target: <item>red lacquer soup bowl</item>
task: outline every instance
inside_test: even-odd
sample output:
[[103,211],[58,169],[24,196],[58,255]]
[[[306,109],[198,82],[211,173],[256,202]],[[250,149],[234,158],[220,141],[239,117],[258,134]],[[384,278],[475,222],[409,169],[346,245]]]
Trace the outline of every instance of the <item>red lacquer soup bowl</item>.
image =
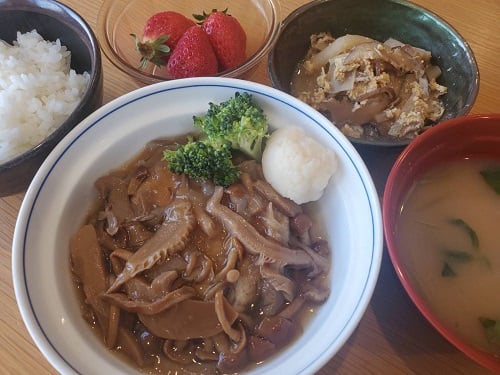
[[423,133],[407,146],[397,159],[390,172],[383,196],[383,219],[385,240],[392,263],[403,286],[418,309],[437,330],[442,335],[456,347],[472,359],[487,368],[500,374],[500,358],[471,344],[439,318],[420,287],[423,275],[408,269],[408,263],[404,261],[403,252],[398,237],[402,208],[409,193],[418,179],[435,167],[451,161],[478,159],[498,161],[500,166],[500,114],[486,114],[464,116],[445,121]]

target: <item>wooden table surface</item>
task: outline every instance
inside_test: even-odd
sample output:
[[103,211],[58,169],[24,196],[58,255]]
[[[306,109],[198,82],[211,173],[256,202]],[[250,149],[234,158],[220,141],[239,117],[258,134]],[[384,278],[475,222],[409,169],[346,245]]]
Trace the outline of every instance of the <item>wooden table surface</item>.
[[[396,276],[388,257],[385,252],[377,286],[370,304],[358,327],[346,344],[317,374],[323,375],[332,374],[373,374],[392,375],[405,374],[439,375],[456,374],[479,375],[490,373],[469,359],[440,336],[426,321],[409,299]],[[481,82],[478,98],[471,113],[487,113],[500,112],[500,0],[415,0],[414,2],[437,13],[457,29],[469,43],[475,54],[479,66]],[[0,317],[0,374],[52,374],[56,373],[35,346],[26,329],[19,313],[14,294],[11,269],[11,246],[17,214],[24,195],[18,194],[0,199],[0,299],[2,306]],[[104,72],[104,101],[107,102],[140,86],[119,71],[103,56]],[[382,154],[360,150],[373,176],[378,189],[382,194],[387,174],[397,153]],[[100,0],[61,0],[83,16],[95,30]],[[249,79],[270,85],[264,60]],[[295,8],[307,2],[302,0],[281,0],[282,15],[286,16]]]

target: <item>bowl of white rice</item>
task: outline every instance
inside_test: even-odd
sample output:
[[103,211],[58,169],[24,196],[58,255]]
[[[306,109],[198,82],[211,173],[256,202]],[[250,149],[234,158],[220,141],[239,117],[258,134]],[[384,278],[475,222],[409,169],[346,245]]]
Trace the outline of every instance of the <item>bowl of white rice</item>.
[[76,125],[102,104],[102,70],[100,49],[96,38],[92,30],[85,20],[70,8],[56,1],[44,0],[9,0],[0,2],[0,119],[0,196],[6,196],[24,191],[41,164],[56,144]]

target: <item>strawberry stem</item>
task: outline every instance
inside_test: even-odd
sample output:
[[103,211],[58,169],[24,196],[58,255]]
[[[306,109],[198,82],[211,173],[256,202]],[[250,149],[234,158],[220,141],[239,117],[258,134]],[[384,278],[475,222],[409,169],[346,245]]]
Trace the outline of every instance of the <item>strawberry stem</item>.
[[140,70],[144,70],[147,66],[148,62],[150,62],[157,66],[162,66],[166,65],[166,58],[170,53],[170,49],[165,43],[168,39],[170,35],[162,35],[152,41],[142,42],[136,34],[130,34],[135,40],[135,49],[139,52],[141,56],[139,68]]
[[[203,9],[203,13],[201,14],[192,14],[193,18],[196,20],[198,25],[202,25],[205,20],[213,13],[219,12],[218,11],[216,8],[213,8],[210,13],[206,13]],[[227,13],[228,9],[228,8],[223,9],[225,10],[219,11],[221,12],[225,14],[230,15]]]

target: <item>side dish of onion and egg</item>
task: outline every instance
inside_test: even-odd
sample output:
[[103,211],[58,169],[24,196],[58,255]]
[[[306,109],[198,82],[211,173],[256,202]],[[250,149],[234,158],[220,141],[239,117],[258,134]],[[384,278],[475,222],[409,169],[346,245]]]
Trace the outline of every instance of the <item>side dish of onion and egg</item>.
[[390,38],[383,42],[360,35],[349,34],[335,38],[328,33],[319,33],[311,36],[311,45],[307,55],[297,68],[292,79],[292,94],[326,115],[346,136],[356,139],[388,140],[393,139],[412,139],[440,119],[444,111],[442,96],[446,94],[447,88],[436,82],[442,70],[432,62],[432,56],[430,52]]
[[300,335],[311,309],[323,303],[329,296],[328,280],[331,249],[305,203],[318,200],[337,169],[337,155],[296,127],[291,127],[273,131],[266,140],[261,161],[238,154],[233,160],[240,173],[236,182],[224,187],[202,178],[195,178],[173,172],[165,158],[165,150],[174,150],[192,139],[192,135],[173,139],[159,139],[149,142],[141,153],[125,164],[97,179],[95,186],[99,197],[83,224],[71,239],[71,263],[84,317],[96,330],[108,348],[121,353],[132,365],[151,372],[174,371],[178,373],[234,373],[258,364],[281,350]]

